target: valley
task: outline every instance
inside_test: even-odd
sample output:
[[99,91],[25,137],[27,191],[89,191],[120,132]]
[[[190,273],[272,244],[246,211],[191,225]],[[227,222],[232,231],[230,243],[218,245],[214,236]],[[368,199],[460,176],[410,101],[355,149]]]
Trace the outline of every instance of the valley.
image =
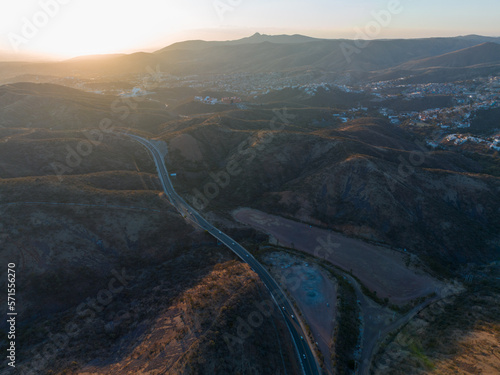
[[[16,263],[18,278],[18,367],[21,374],[471,374],[500,372],[498,357],[499,334],[500,166],[499,150],[500,40],[481,36],[373,41],[349,62],[342,53],[342,40],[256,34],[250,37],[224,42],[186,41],[151,52],[79,58],[57,62],[0,62],[0,258],[4,264]],[[2,339],[0,349],[8,349],[7,341]]]

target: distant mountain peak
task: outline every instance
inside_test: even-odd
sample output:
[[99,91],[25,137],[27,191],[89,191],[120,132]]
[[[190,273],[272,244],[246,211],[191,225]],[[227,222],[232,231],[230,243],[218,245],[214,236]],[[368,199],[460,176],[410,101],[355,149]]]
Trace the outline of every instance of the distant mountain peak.
[[298,34],[290,35],[274,35],[262,34],[257,32],[251,36],[234,41],[230,42],[234,44],[253,43],[258,43],[269,42],[279,44],[296,44],[320,40],[316,38],[306,36]]

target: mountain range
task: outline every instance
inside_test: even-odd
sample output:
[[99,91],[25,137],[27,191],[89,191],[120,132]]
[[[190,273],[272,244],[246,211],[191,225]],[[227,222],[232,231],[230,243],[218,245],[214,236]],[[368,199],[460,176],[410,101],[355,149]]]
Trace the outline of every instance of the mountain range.
[[[472,35],[453,38],[360,41],[319,39],[298,35],[258,35],[227,42],[185,41],[148,53],[83,56],[60,62],[0,62],[0,217],[0,256],[4,264],[17,264],[19,316],[24,316],[17,332],[19,371],[27,373],[84,374],[301,374],[295,343],[309,340],[324,374],[372,373],[377,375],[456,374],[500,373],[500,361],[493,348],[498,347],[499,317],[500,182],[498,80],[488,74],[500,75],[500,39]],[[279,304],[273,311],[263,307],[276,301],[256,273],[207,231],[191,226],[194,210],[249,251],[293,300],[293,308]],[[165,174],[171,176],[171,185],[193,208],[179,209],[172,195],[164,190]],[[293,342],[284,315],[293,313],[291,320],[304,323],[304,336]],[[148,150],[124,133],[139,135],[150,140],[164,155],[152,158]],[[420,115],[440,111],[452,127],[424,121]],[[162,72],[162,83],[150,89],[144,73]],[[452,85],[428,85],[423,88],[406,85],[409,81],[441,82],[455,79]],[[455,128],[454,120],[468,118],[472,126]],[[370,80],[402,79],[370,85]],[[3,339],[0,349],[7,353],[9,343]],[[339,82],[360,78],[360,85]],[[478,76],[477,82],[454,82]],[[7,319],[0,326],[7,333]],[[245,212],[249,221],[239,220]]]
[[429,73],[423,69],[446,69],[442,75],[455,74],[457,68],[470,68],[469,74],[480,73],[494,74],[500,71],[500,38],[486,37],[473,35],[448,38],[404,39],[378,40],[368,41],[340,39],[320,39],[299,35],[282,35],[272,36],[257,33],[250,37],[232,41],[207,41],[195,40],[175,43],[152,53],[139,52],[125,55],[118,54],[95,56],[84,56],[60,62],[34,63],[0,63],[0,79],[4,80],[25,74],[72,76],[77,72],[80,76],[100,74],[110,76],[117,76],[144,73],[147,67],[159,67],[162,72],[177,75],[239,73],[286,72],[314,70],[327,73],[352,73],[366,78],[384,75],[395,76],[406,76],[409,70],[418,74]]

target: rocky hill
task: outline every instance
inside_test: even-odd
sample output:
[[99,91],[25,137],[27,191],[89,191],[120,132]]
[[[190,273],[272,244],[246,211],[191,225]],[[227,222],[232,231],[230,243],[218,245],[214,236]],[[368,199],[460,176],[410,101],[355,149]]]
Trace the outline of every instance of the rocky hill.
[[269,112],[260,112],[262,120],[245,121],[231,116],[206,121],[198,125],[168,135],[165,139],[175,139],[181,134],[189,135],[191,151],[201,153],[201,157],[191,158],[189,154],[172,151],[170,163],[180,175],[177,185],[194,199],[197,190],[205,195],[204,187],[209,186],[230,164],[240,166],[241,172],[220,188],[221,193],[205,202],[207,211],[247,205],[269,212],[328,227],[371,241],[387,243],[398,248],[406,248],[427,258],[434,265],[494,259],[499,245],[496,227],[500,225],[497,214],[499,181],[497,176],[487,174],[487,169],[499,161],[494,158],[484,159],[481,164],[461,153],[442,149],[432,149],[415,136],[382,120],[374,119],[363,119],[322,130],[293,121],[280,130],[271,130],[267,121],[273,113]]

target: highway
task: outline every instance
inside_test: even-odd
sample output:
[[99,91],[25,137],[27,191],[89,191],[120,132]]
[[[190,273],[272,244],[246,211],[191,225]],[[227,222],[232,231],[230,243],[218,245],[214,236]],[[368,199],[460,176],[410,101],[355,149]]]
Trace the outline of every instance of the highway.
[[319,368],[310,348],[308,339],[292,305],[278,284],[261,264],[244,248],[233,239],[216,228],[206,220],[196,211],[181,197],[176,193],[171,181],[163,158],[160,152],[153,143],[141,137],[127,133],[123,133],[145,146],[152,155],[157,168],[159,177],[166,195],[172,204],[183,216],[201,229],[205,230],[225,245],[252,268],[266,286],[283,317],[292,337],[303,373],[307,375],[320,375]]

